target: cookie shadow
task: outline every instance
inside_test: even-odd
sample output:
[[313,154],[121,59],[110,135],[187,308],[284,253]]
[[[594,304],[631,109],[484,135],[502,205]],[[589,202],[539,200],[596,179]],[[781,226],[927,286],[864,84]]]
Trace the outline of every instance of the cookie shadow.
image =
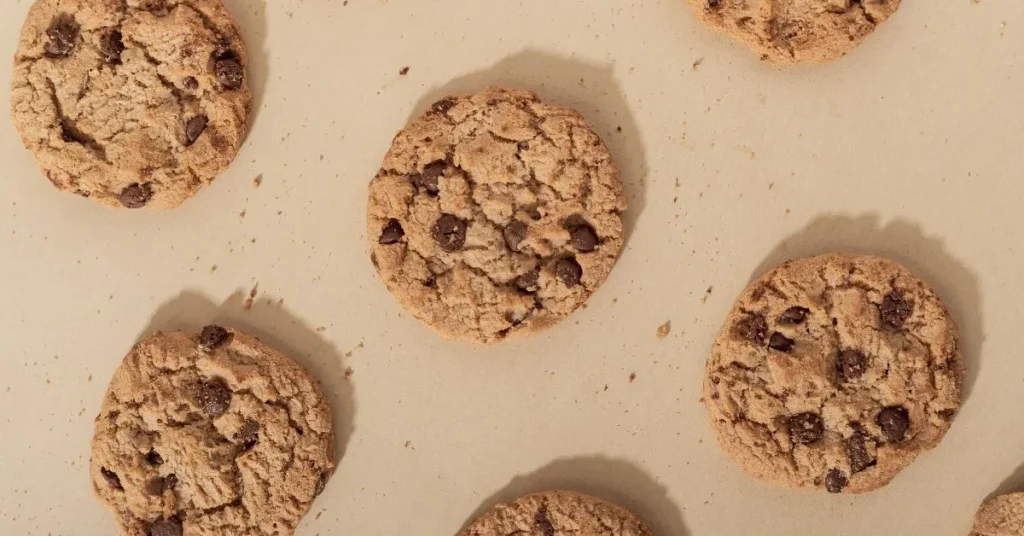
[[1024,462],[1016,468],[1014,472],[1001,483],[998,488],[986,497],[983,502],[987,502],[999,496],[1011,493],[1020,492],[1024,491]]
[[574,491],[601,498],[628,509],[642,519],[655,536],[685,536],[689,534],[680,511],[668,496],[667,489],[641,469],[626,461],[598,456],[586,456],[558,460],[530,474],[517,476],[506,486],[487,498],[463,524],[463,530],[499,503],[510,503],[523,496],[533,493],[560,490]]
[[752,276],[752,280],[786,261],[831,252],[876,255],[898,261],[920,277],[931,286],[947,306],[960,331],[960,348],[966,369],[964,384],[964,401],[969,397],[981,366],[981,347],[985,337],[983,325],[981,291],[977,275],[961,261],[947,251],[941,239],[927,235],[919,225],[903,219],[895,219],[883,225],[878,214],[867,214],[856,216],[834,214],[816,217],[802,230],[780,242],[768,255]]
[[249,133],[255,130],[261,110],[267,81],[269,76],[269,67],[268,63],[269,53],[266,46],[266,40],[268,29],[266,14],[266,0],[224,0],[225,6],[236,22],[246,48],[249,62],[247,68],[248,79],[253,101]]
[[353,384],[345,375],[342,355],[330,342],[326,341],[274,299],[262,294],[248,310],[243,307],[248,291],[238,291],[219,306],[198,292],[186,291],[164,304],[156,312],[138,339],[157,331],[200,331],[204,325],[216,324],[239,329],[252,335],[304,366],[319,383],[331,407],[335,432],[335,466],[339,465],[354,430],[355,405]]
[[532,50],[525,50],[502,60],[490,67],[458,78],[440,87],[431,89],[415,106],[410,121],[426,112],[434,102],[453,94],[474,92],[490,86],[529,90],[535,93],[546,103],[573,108],[583,115],[591,127],[604,141],[621,173],[628,207],[623,216],[626,244],[632,236],[636,221],[646,205],[646,179],[648,167],[642,136],[630,110],[629,102],[621,86],[616,80],[612,63],[596,64]]

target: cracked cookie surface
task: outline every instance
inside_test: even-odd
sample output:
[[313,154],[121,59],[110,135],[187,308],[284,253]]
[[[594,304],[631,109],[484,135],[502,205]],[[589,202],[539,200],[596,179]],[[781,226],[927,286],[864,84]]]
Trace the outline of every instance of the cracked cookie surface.
[[91,452],[91,475],[96,495],[113,511],[124,536],[218,536],[226,534],[290,535],[326,483],[333,466],[334,435],[330,410],[317,384],[301,366],[252,337],[235,330],[208,325],[200,334],[158,332],[136,344],[114,375],[97,418]]
[[752,476],[793,487],[822,489],[831,492],[867,492],[885,485],[921,453],[935,447],[946,433],[961,403],[963,371],[956,327],[944,305],[926,284],[897,263],[876,257],[831,254],[786,263],[756,280],[740,295],[712,349],[704,380],[704,400],[716,438],[730,457]]
[[1024,493],[1012,493],[996,497],[984,503],[979,509],[975,517],[974,523],[970,536],[1024,536]]
[[458,536],[651,536],[651,532],[641,520],[627,510],[596,497],[569,491],[553,491],[527,495],[510,504],[499,504],[471,524]]
[[543,104],[533,93],[491,88],[475,94],[444,98],[398,134],[369,190],[368,231],[374,265],[390,290],[405,308],[446,337],[489,342],[545,329],[578,309],[607,278],[621,249],[624,234],[621,216],[625,203],[619,172],[603,142],[575,110]]
[[132,208],[173,208],[184,202],[228,167],[238,151],[247,130],[251,98],[246,75],[247,55],[235,24],[220,0],[38,0],[30,9],[21,34],[14,67],[11,102],[12,118],[22,140],[54,186],[110,206]]
[[767,61],[780,64],[811,63],[827,62],[845,55],[859,44],[898,9],[901,0],[687,0],[705,25],[728,34],[744,43]]

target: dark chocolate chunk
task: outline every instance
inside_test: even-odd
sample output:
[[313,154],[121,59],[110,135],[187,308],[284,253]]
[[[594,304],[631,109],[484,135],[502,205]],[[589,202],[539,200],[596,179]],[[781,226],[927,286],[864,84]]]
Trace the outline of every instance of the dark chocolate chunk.
[[447,167],[447,163],[443,161],[436,161],[426,165],[423,172],[414,178],[415,184],[422,188],[432,195],[438,194],[440,190],[439,183],[439,178],[443,175],[444,171]]
[[555,265],[555,274],[562,283],[567,287],[571,288],[577,286],[582,280],[583,270],[579,263],[573,258],[562,258],[557,261]]
[[379,244],[388,245],[398,243],[405,234],[404,230],[399,221],[395,219],[390,219],[383,229],[379,238]]
[[259,423],[248,418],[243,424],[237,433],[236,439],[241,445],[241,451],[245,452],[253,448],[257,443],[259,439],[259,435],[260,427]]
[[901,292],[893,291],[885,296],[880,307],[880,315],[883,322],[887,325],[895,329],[900,329],[913,312],[913,305],[906,300]]
[[809,314],[810,312],[807,308],[799,307],[791,307],[781,314],[778,320],[779,324],[785,324],[798,325],[803,323]]
[[515,284],[521,291],[529,293],[537,292],[540,288],[539,285],[540,269],[537,268],[520,276],[515,280]]
[[239,57],[234,51],[228,50],[219,53],[214,56],[213,67],[213,71],[216,78],[225,88],[232,89],[237,89],[242,86],[244,78],[244,70]]
[[329,472],[323,472],[320,476],[316,484],[314,492],[314,497],[321,495],[325,488],[330,476]]
[[743,339],[755,343],[759,345],[764,344],[768,327],[764,316],[757,314],[749,314],[735,325],[734,330],[735,335]]
[[889,406],[882,409],[879,413],[876,420],[878,425],[881,427],[886,439],[890,442],[899,442],[904,440],[910,427],[910,422],[908,410],[901,406]]
[[132,209],[142,208],[149,202],[153,195],[152,186],[148,183],[143,184],[133,183],[123,189],[117,198],[124,207]]
[[229,332],[223,327],[216,325],[208,325],[203,328],[200,334],[199,343],[202,347],[210,351],[226,342],[229,336]]
[[177,518],[172,516],[171,518],[157,521],[150,527],[148,536],[183,536],[183,528],[181,522]]
[[46,31],[46,35],[48,39],[43,48],[49,57],[65,57],[69,55],[74,48],[78,40],[80,33],[79,26],[71,16],[67,15],[61,15],[54,19]]
[[866,438],[864,432],[858,429],[852,436],[844,440],[844,449],[850,464],[852,473],[858,473],[876,464],[876,459],[870,455],[865,443]]
[[597,248],[598,239],[593,228],[586,224],[581,224],[574,227],[570,230],[570,243],[577,251],[584,252],[590,252]]
[[811,444],[821,439],[824,433],[824,424],[820,416],[814,413],[807,412],[794,415],[788,418],[788,424],[790,436],[794,444]]
[[185,78],[183,82],[183,86],[188,90],[193,91],[197,90],[199,88],[199,84],[198,80],[194,77],[188,76],[190,77]]
[[120,490],[124,489],[121,483],[118,475],[112,471],[104,467],[101,467],[101,474],[113,489]]
[[503,236],[507,246],[512,251],[519,251],[519,246],[522,241],[526,239],[528,232],[528,228],[526,224],[517,220],[512,222],[503,229]]
[[225,382],[219,379],[214,379],[203,383],[199,386],[196,398],[198,405],[211,416],[219,416],[225,413],[229,407],[232,396],[232,392]]
[[453,97],[447,97],[436,102],[432,105],[431,109],[435,112],[442,113],[446,113],[457,104],[457,100]]
[[163,458],[154,450],[150,450],[146,456],[146,460],[150,465],[157,466],[162,465],[164,462]]
[[435,223],[432,230],[432,236],[438,244],[441,249],[450,253],[458,251],[465,245],[467,229],[466,222],[453,215],[447,214],[443,214]]
[[769,342],[769,348],[782,352],[789,352],[796,342],[779,332],[774,332],[771,336]]
[[840,378],[847,381],[856,379],[863,375],[867,368],[868,362],[866,355],[859,351],[851,349],[843,349],[838,353],[836,369]]
[[545,503],[537,512],[534,517],[534,523],[537,529],[541,531],[542,536],[555,536],[555,529],[548,515],[548,508]]
[[840,469],[830,469],[826,475],[825,482],[826,490],[830,493],[840,493],[848,484],[848,478]]
[[203,115],[192,117],[186,124],[185,130],[186,140],[186,146],[190,146],[197,140],[207,127],[208,121],[207,117]]
[[109,30],[102,35],[100,39],[100,51],[108,63],[113,64],[121,64],[121,55],[125,48],[122,39],[122,32],[115,30]]

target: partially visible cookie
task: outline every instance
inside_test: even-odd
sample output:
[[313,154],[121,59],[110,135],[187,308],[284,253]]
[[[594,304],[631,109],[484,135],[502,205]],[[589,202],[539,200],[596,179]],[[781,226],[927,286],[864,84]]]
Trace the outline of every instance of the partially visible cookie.
[[920,454],[938,445],[961,405],[963,370],[956,327],[942,302],[926,284],[897,263],[876,257],[830,254],[786,263],[756,280],[740,295],[711,351],[704,381],[704,400],[715,435],[729,456],[752,476],[794,487],[819,489],[831,492],[867,492],[885,485]]
[[369,188],[368,231],[374,264],[386,285],[408,311],[446,337],[490,343],[547,328],[577,310],[608,277],[623,244],[622,212],[626,207],[619,172],[603,142],[576,111],[543,103],[532,93],[491,88],[475,94],[449,97],[440,101],[398,134]]
[[628,510],[595,497],[568,491],[553,491],[524,496],[513,503],[496,505],[493,509],[475,521],[466,529],[461,532],[459,536],[652,536],[644,523]]
[[902,0],[687,0],[696,11],[701,21],[710,27],[726,33],[741,41],[767,61],[782,64],[826,62],[846,55],[894,13]]
[[1024,536],[1024,493],[1018,492],[999,496],[986,502],[981,506],[976,514],[973,527],[970,536]]
[[91,474],[96,495],[113,511],[123,536],[241,535],[290,535],[326,483],[333,467],[334,435],[330,409],[317,384],[300,365],[243,332],[210,325],[197,334],[159,332],[137,343],[116,371],[97,417],[91,452]]
[[14,125],[50,181],[60,190],[72,192],[110,206],[132,208],[172,208],[180,205],[227,168],[237,153],[247,130],[251,98],[246,75],[247,55],[237,27],[220,0],[38,0],[30,9],[21,33],[13,75],[11,106]]

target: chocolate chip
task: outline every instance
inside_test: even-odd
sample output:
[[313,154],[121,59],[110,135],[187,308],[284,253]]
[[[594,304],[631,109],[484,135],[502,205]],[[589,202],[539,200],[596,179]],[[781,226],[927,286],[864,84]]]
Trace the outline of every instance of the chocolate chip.
[[781,314],[778,320],[779,324],[785,324],[798,325],[804,322],[810,311],[808,309],[801,307],[791,307]]
[[260,426],[258,422],[250,419],[247,419],[236,434],[236,441],[242,444],[241,451],[245,452],[251,449],[257,444],[259,437]]
[[783,352],[789,352],[795,343],[795,341],[778,332],[774,332],[771,336],[769,342],[769,348]]
[[101,467],[101,474],[113,489],[120,490],[124,489],[117,474],[113,472],[104,467]]
[[122,39],[122,32],[115,30],[111,30],[104,33],[100,39],[100,50],[106,61],[112,64],[121,64],[121,55],[125,48]]
[[570,244],[576,249],[581,252],[590,252],[597,248],[598,239],[593,228],[585,224],[574,226],[570,231]]
[[844,473],[838,469],[832,469],[828,471],[825,480],[825,484],[826,490],[830,493],[840,493],[848,484],[848,479]]
[[405,234],[400,222],[395,219],[390,219],[384,227],[379,238],[379,244],[388,245],[398,243]]
[[890,406],[882,409],[878,415],[876,421],[881,428],[887,440],[891,442],[899,442],[904,440],[910,425],[909,414],[905,407],[899,406]]
[[576,286],[580,283],[583,274],[583,270],[579,263],[573,258],[562,258],[557,261],[555,265],[555,274],[562,283],[567,287],[571,288]]
[[885,296],[880,307],[880,315],[883,322],[894,329],[900,329],[913,312],[913,305],[905,300],[903,294],[897,291],[893,291]]
[[321,495],[325,488],[328,481],[330,477],[329,473],[325,472],[320,475],[316,485],[314,492],[314,497]]
[[160,455],[154,450],[150,450],[146,455],[146,461],[151,465],[157,466],[161,465],[165,462]]
[[530,293],[537,292],[539,289],[540,268],[537,268],[520,276],[515,281],[516,287],[525,292]]
[[549,517],[547,505],[545,503],[537,512],[534,517],[534,524],[541,532],[542,536],[555,536],[555,529]]
[[809,413],[802,413],[791,416],[788,420],[789,433],[792,440],[795,444],[811,444],[821,439],[824,433],[824,425],[819,415],[807,412]]
[[843,379],[848,381],[853,380],[863,375],[867,368],[868,361],[866,356],[862,352],[851,349],[842,349],[837,356],[837,363],[836,367],[838,375]]
[[223,380],[216,379],[200,384],[196,398],[199,406],[212,416],[219,416],[225,413],[230,405],[232,394],[231,390]]
[[163,491],[167,491],[172,490],[177,486],[178,480],[175,474],[170,474],[163,479]]
[[215,55],[214,59],[213,70],[215,77],[225,88],[232,89],[237,89],[242,86],[244,75],[244,71],[239,57],[234,51],[228,50]]
[[192,118],[188,121],[185,128],[186,140],[186,146],[192,145],[200,136],[206,128],[208,123],[207,117],[203,115],[199,115]]
[[156,522],[150,527],[148,536],[182,536],[183,532],[183,528],[181,522],[176,517],[172,517],[165,520],[160,520]]
[[457,101],[454,97],[447,97],[436,102],[432,105],[431,109],[438,113],[446,113],[452,108],[456,105]]
[[467,228],[467,223],[455,216],[448,214],[443,214],[435,223],[432,230],[432,236],[438,244],[441,249],[450,253],[458,251],[465,245]]
[[66,15],[62,15],[53,20],[46,31],[48,40],[44,47],[46,54],[51,57],[65,57],[69,55],[73,49],[79,37],[79,27],[71,16]]
[[415,184],[422,188],[432,195],[438,194],[440,190],[439,185],[439,179],[447,167],[447,163],[443,161],[436,161],[426,165],[423,172],[414,178]]
[[221,345],[226,342],[229,336],[229,332],[223,327],[216,325],[207,325],[202,330],[199,339],[199,343],[204,349],[211,350]]
[[735,325],[734,330],[735,335],[740,338],[755,343],[759,345],[764,344],[768,327],[764,316],[757,314],[749,314]]
[[190,77],[185,78],[183,82],[183,86],[188,90],[193,91],[197,90],[199,87],[199,81],[195,78],[190,76]]
[[718,9],[722,7],[723,1],[724,0],[708,0],[708,7],[712,9]]
[[526,224],[516,220],[505,227],[503,231],[503,236],[507,246],[512,251],[519,251],[519,245],[526,239],[528,232],[528,228]]
[[844,440],[844,449],[850,464],[852,473],[858,473],[876,464],[876,460],[871,455],[867,449],[865,442],[865,433],[857,429],[851,437]]
[[149,202],[153,195],[152,186],[148,183],[143,184],[133,183],[123,189],[119,195],[118,198],[122,205],[127,208],[134,209],[142,208]]

